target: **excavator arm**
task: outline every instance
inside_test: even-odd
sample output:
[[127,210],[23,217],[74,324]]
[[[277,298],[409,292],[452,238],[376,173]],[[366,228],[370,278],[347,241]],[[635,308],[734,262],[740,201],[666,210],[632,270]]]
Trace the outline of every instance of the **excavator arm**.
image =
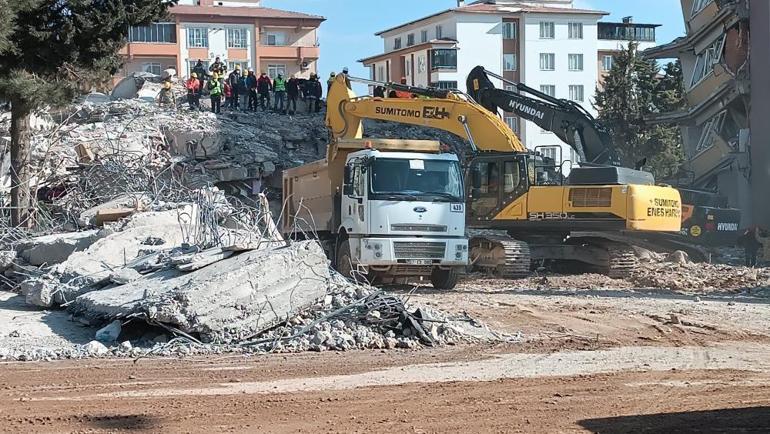
[[415,98],[378,98],[369,96],[357,97],[350,87],[350,81],[358,81],[369,84],[376,83],[368,80],[356,79],[340,73],[332,84],[328,94],[326,124],[330,132],[332,144],[329,148],[329,157],[335,156],[336,150],[333,143],[342,139],[354,139],[363,137],[363,128],[362,123],[364,119],[373,119],[434,128],[452,133],[469,141],[474,150],[504,152],[526,152],[526,148],[504,122],[477,104],[465,98],[462,94],[434,89],[425,89],[389,83],[377,83],[390,89],[411,93]]
[[[480,65],[472,70],[467,79],[467,88],[471,97],[488,110],[495,113],[502,109],[534,123],[546,131],[550,131],[575,150],[584,162],[599,164],[619,165],[619,159],[609,133],[590,113],[574,102],[555,98],[520,83],[505,81],[517,88],[517,92],[496,88],[488,76],[493,74],[488,72]],[[531,95],[537,98],[523,95]]]

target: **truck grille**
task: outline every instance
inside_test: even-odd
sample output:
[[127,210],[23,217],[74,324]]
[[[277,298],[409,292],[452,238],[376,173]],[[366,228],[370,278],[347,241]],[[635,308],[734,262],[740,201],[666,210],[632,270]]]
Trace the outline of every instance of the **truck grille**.
[[415,224],[394,224],[390,226],[392,231],[413,232],[447,232],[447,226],[441,225]]
[[610,207],[612,202],[612,188],[571,188],[569,195],[569,199],[573,207],[579,208],[602,207]]
[[442,242],[394,242],[394,251],[396,259],[443,259],[445,254],[446,244]]

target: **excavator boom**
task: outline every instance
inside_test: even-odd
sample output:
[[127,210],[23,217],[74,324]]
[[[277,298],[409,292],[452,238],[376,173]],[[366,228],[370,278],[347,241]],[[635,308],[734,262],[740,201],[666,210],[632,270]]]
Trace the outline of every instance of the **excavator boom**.
[[[574,102],[555,98],[520,83],[505,81],[514,86],[517,92],[496,88],[488,76],[505,79],[487,71],[482,66],[478,66],[470,72],[467,81],[468,91],[474,100],[491,112],[498,113],[498,109],[502,109],[534,123],[546,131],[550,131],[575,150],[585,163],[619,165],[619,159],[609,133],[590,113]],[[524,94],[534,95],[538,99],[529,97]]]
[[[464,98],[462,94],[417,88],[401,85],[390,85],[390,87],[413,94],[416,98],[379,98],[368,96],[356,97],[349,85],[349,80],[357,80],[369,83],[372,81],[350,78],[342,74],[337,76],[330,89],[328,99],[326,123],[333,140],[363,138],[363,119],[373,119],[434,128],[450,132],[469,141],[473,147],[480,151],[497,152],[526,152],[526,148],[502,120],[475,103]],[[329,155],[333,156],[336,150],[332,144],[329,149]]]

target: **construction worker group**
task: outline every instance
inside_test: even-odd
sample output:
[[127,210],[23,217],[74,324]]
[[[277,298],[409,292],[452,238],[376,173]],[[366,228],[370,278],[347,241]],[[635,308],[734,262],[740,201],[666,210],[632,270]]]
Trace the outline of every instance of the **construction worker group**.
[[185,84],[187,91],[187,101],[191,110],[202,110],[201,100],[205,94],[209,97],[212,113],[220,114],[223,108],[233,111],[272,111],[284,114],[295,114],[298,110],[298,101],[302,101],[306,104],[308,113],[320,112],[323,91],[319,78],[315,73],[311,73],[309,79],[303,79],[293,76],[287,79],[282,72],[277,72],[273,78],[263,71],[259,76],[250,68],[241,70],[240,65],[235,65],[235,69],[228,73],[226,65],[218,56],[214,63],[207,69],[201,60],[198,60]]

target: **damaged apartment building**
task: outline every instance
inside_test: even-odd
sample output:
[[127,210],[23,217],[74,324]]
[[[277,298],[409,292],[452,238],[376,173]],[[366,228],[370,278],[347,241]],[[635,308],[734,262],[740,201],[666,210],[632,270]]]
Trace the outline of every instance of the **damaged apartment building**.
[[768,148],[770,133],[767,124],[769,82],[764,74],[751,74],[752,70],[757,71],[768,70],[770,38],[770,3],[766,0],[681,0],[687,35],[670,43],[646,50],[644,54],[649,58],[662,59],[679,58],[682,64],[686,97],[686,107],[677,112],[658,114],[647,121],[681,125],[686,162],[681,183],[708,190],[714,190],[727,199],[729,206],[741,209],[743,213],[742,226],[754,224],[767,225],[770,221],[770,208],[760,188],[770,182]]

